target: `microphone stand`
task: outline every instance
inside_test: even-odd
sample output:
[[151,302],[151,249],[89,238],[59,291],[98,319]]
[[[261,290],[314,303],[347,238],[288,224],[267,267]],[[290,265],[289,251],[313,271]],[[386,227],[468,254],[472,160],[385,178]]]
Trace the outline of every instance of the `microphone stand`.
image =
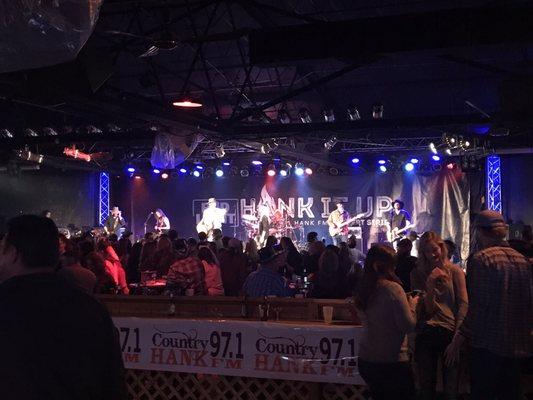
[[149,220],[153,214],[153,212],[150,212],[147,217],[144,223],[144,232],[145,236],[147,232],[147,224]]

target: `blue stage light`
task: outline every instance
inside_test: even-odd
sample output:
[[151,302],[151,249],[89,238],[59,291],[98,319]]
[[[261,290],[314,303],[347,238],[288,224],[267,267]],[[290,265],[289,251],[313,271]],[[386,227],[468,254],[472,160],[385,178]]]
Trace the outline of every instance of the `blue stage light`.
[[295,170],[295,174],[298,176],[300,176],[304,174],[304,169],[301,167],[297,167]]
[[217,177],[221,177],[225,174],[224,173],[222,169],[217,169],[215,173],[215,174]]
[[436,155],[433,155],[432,157],[433,161],[440,161],[440,156]]
[[128,167],[127,170],[128,172],[133,173],[135,172],[135,168],[131,167]]
[[253,159],[252,164],[258,166],[264,164],[260,161],[258,160],[254,160]]
[[230,162],[223,162],[223,165],[226,166],[230,166]]
[[417,158],[413,158],[409,161],[413,164],[418,164],[419,160]]
[[160,174],[161,171],[158,169],[153,169],[153,173],[156,174]]
[[285,169],[281,169],[283,170],[280,170],[279,174],[284,177],[288,176],[287,175],[287,171]]
[[384,165],[386,164],[386,160],[382,159],[379,159],[378,162],[379,165]]
[[187,173],[187,169],[183,168],[181,168],[180,167],[179,172],[184,174]]
[[413,171],[414,167],[414,164],[410,162],[408,163],[406,163],[404,167],[405,171],[409,172]]
[[200,177],[200,172],[198,170],[194,170],[196,171],[193,171],[192,175],[195,177]]
[[358,158],[352,158],[351,162],[354,164],[358,164],[360,161],[360,159]]
[[204,166],[200,165],[196,165],[196,169],[201,170],[205,169],[204,168]]
[[385,172],[387,171],[387,167],[385,165],[381,165],[379,168],[379,169],[381,172]]

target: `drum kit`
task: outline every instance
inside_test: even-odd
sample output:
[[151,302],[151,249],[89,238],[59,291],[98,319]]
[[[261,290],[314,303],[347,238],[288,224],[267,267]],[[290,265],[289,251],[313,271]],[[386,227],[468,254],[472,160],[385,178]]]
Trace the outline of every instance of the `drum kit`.
[[[270,221],[269,236],[275,236],[278,240],[282,237],[290,237],[294,242],[299,241],[304,239],[304,232],[303,225],[294,223],[286,211],[285,213],[277,209],[270,217]],[[259,220],[257,216],[253,214],[241,214],[242,225],[245,227],[248,239],[256,238],[258,234]]]

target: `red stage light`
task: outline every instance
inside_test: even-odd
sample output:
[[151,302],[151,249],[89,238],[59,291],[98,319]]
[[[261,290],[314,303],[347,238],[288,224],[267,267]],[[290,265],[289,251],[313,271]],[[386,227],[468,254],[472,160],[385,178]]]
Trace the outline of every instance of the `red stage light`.
[[455,164],[453,163],[449,163],[448,162],[447,167],[449,170],[453,170],[455,166]]
[[142,179],[142,177],[138,175],[137,174],[134,178],[138,180]]
[[305,167],[305,172],[308,176],[309,175],[313,174],[313,170],[311,168],[307,167],[306,169]]
[[271,170],[271,169],[267,171],[267,175],[271,177],[275,176],[276,172],[275,170]]
[[170,176],[166,173],[162,173],[161,176],[162,179],[166,179]]
[[197,102],[193,102],[189,100],[185,100],[183,101],[176,101],[172,103],[174,107],[175,106],[177,107],[192,108],[197,108],[202,107],[202,104]]
[[76,159],[80,159],[89,162],[91,161],[91,155],[84,153],[80,151],[74,147],[69,148],[65,147],[63,151],[64,154],[70,157],[72,157]]

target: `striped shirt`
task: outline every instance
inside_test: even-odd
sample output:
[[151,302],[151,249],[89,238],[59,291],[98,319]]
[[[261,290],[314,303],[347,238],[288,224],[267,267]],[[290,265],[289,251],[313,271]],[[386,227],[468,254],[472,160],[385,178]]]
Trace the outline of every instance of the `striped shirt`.
[[467,338],[469,343],[472,347],[485,349],[499,356],[515,358],[527,357],[532,354],[533,299],[531,261],[504,243],[498,246],[487,248],[474,254],[469,261],[467,271],[467,280],[469,299],[469,307],[466,318],[460,329],[460,333]]
[[249,274],[243,286],[243,290],[246,295],[252,297],[271,296],[284,297],[288,297],[292,296],[292,291],[287,286],[285,279],[279,274],[270,268],[261,266],[255,271]]

